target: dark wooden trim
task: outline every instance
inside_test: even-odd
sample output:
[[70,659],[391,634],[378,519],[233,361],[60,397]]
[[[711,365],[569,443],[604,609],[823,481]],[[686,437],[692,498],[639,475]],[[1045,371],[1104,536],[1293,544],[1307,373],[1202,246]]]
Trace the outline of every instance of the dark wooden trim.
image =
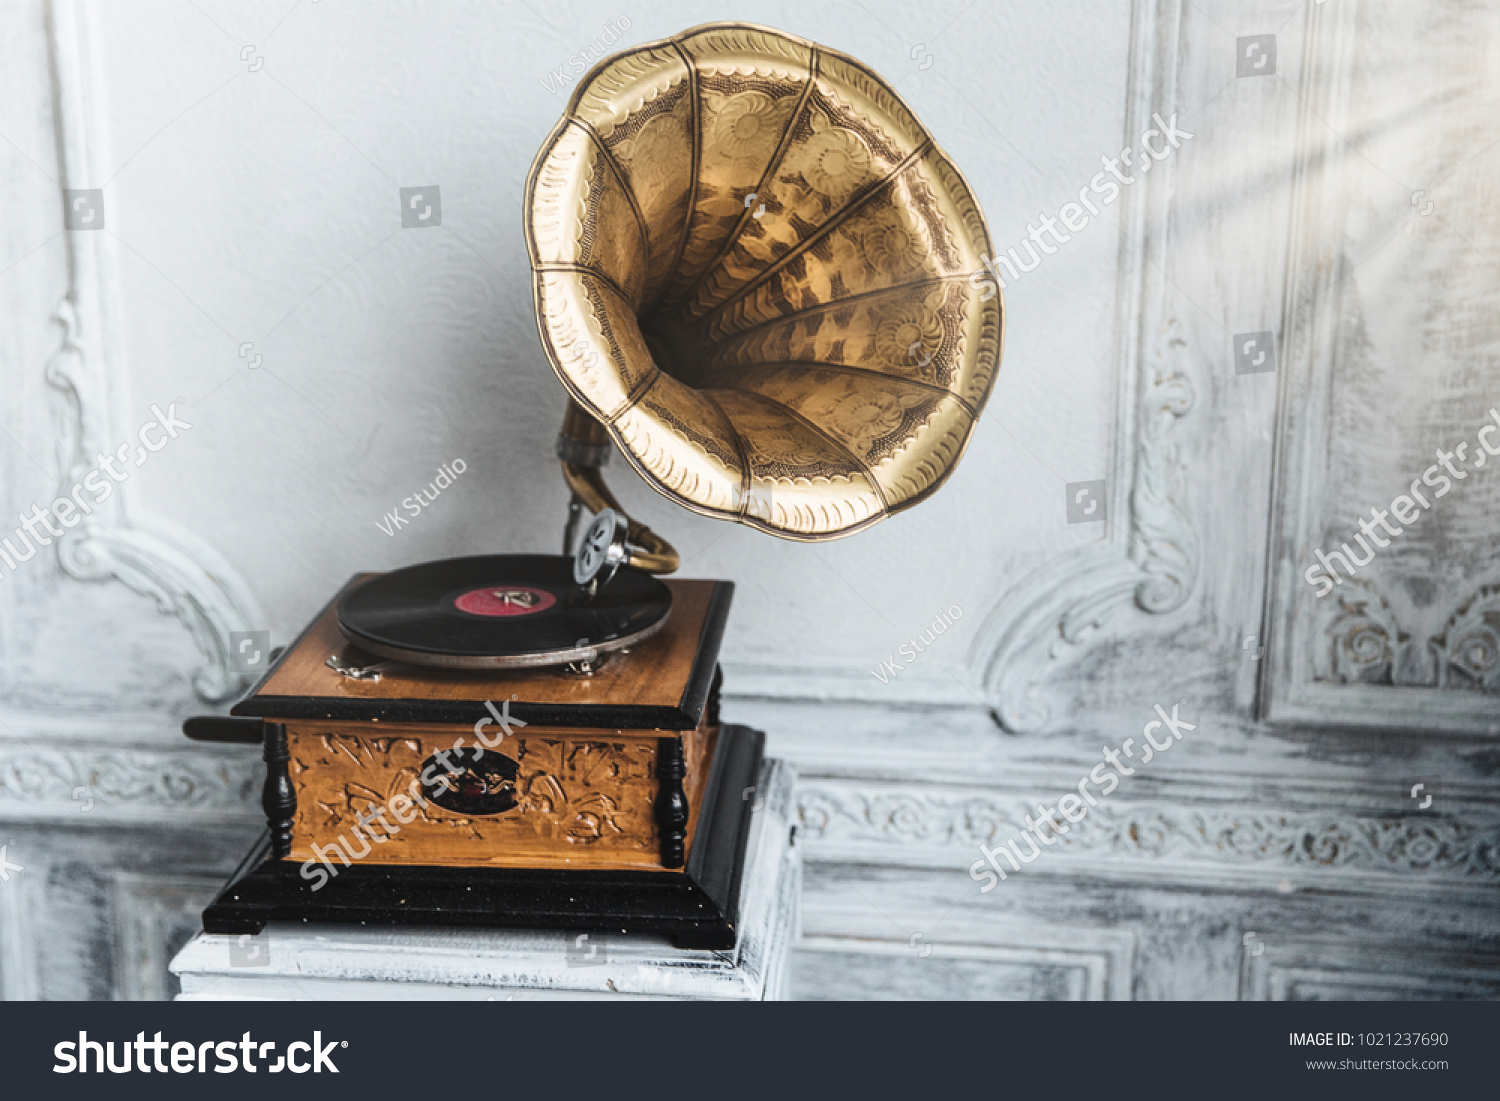
[[295,862],[274,858],[270,833],[265,831],[202,918],[205,932],[224,934],[258,933],[269,921],[325,922],[378,927],[413,925],[566,929],[599,933],[650,933],[670,935],[681,949],[731,949],[737,941],[739,898],[753,801],[742,794],[758,782],[765,735],[747,727],[725,726],[721,732],[696,836],[684,871],[589,871],[583,870],[420,867],[359,862],[339,871],[316,891]]
[[[584,727],[628,729],[693,730],[700,724],[710,696],[734,588],[733,582],[717,581],[700,632],[698,650],[683,693],[676,707],[656,705],[512,703],[511,714],[524,723],[550,727]],[[440,700],[401,698],[371,699],[257,695],[253,692],[230,709],[231,716],[299,720],[365,721],[435,723],[471,726],[489,715],[482,701]],[[264,684],[285,657],[299,646],[307,631],[287,649],[259,683]]]
[[235,717],[215,715],[190,717],[183,722],[183,733],[191,740],[204,742],[255,745],[265,744],[264,721],[258,718]]
[[292,845],[292,828],[297,805],[296,791],[289,775],[289,754],[286,730],[284,724],[268,722],[264,725],[263,759],[268,768],[262,795],[262,805],[267,817],[272,856],[279,859],[289,856]]
[[[738,904],[751,816],[764,753],[764,733],[745,727],[730,725],[722,727],[719,742],[704,791],[698,829],[687,866],[687,873],[713,897],[729,899],[726,921],[732,926],[738,922]],[[691,937],[678,937],[678,947],[714,947],[692,942]]]
[[678,707],[683,716],[692,718],[692,728],[696,728],[703,716],[711,695],[718,667],[718,659],[735,587],[734,582],[720,581],[716,583],[701,629],[697,655]]
[[[260,696],[236,705],[232,714],[288,720],[374,721],[447,724],[468,726],[491,716],[481,701],[452,701],[405,699],[366,700],[284,696]],[[541,704],[516,701],[510,705],[510,714],[529,725],[569,728],[604,728],[620,730],[692,730],[699,724],[695,718],[678,707],[610,704],[590,705]]]
[[720,708],[723,677],[722,666],[716,665],[705,710],[704,723],[708,726],[715,727],[720,725]]
[[690,807],[682,784],[686,771],[681,736],[658,738],[656,773],[658,792],[654,810],[660,832],[661,862],[666,868],[678,868],[684,866],[687,825],[690,817]]

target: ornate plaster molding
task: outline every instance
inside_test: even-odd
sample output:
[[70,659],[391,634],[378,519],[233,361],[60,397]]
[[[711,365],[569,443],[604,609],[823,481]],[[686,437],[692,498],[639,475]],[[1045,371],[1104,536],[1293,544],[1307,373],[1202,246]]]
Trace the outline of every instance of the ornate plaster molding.
[[1443,688],[1458,687],[1500,690],[1500,583],[1482,587],[1459,607],[1449,619],[1441,636],[1428,640],[1437,664],[1437,686]]
[[1348,591],[1340,591],[1323,618],[1326,646],[1315,664],[1314,680],[1342,684],[1364,683],[1386,686],[1489,691],[1500,690],[1500,583],[1484,584],[1456,605],[1441,634],[1426,639],[1426,652],[1434,659],[1430,667],[1413,667],[1421,650],[1412,651],[1411,638],[1376,585],[1365,579],[1351,578]]
[[[154,597],[159,612],[181,619],[205,658],[193,677],[194,688],[205,700],[220,701],[239,693],[246,679],[230,665],[229,632],[257,628],[265,622],[251,591],[227,562],[203,541],[175,525],[130,506],[133,486],[126,480],[111,498],[58,541],[59,564],[69,576],[86,581],[119,580],[137,592]],[[60,342],[45,366],[45,379],[63,395],[65,406],[60,441],[60,494],[67,494],[94,465],[97,453],[112,450],[126,434],[114,395],[123,389],[128,370],[118,317],[119,282],[108,232],[67,233],[71,285],[54,318],[61,330]],[[78,190],[93,186],[107,161],[100,151],[105,145],[101,71],[93,49],[89,9],[75,0],[52,0],[47,25],[54,78],[54,112],[63,187]]]
[[[1074,551],[1027,577],[994,609],[976,645],[979,670],[996,718],[1012,733],[1036,733],[1048,728],[1054,709],[1043,688],[1046,678],[1117,610],[1130,607],[1155,616],[1174,611],[1189,598],[1198,577],[1199,540],[1185,509],[1175,428],[1196,405],[1179,321],[1171,315],[1165,285],[1165,241],[1172,189],[1173,162],[1168,160],[1131,188],[1120,208],[1122,240],[1117,292],[1117,315],[1121,340],[1117,352],[1117,388],[1133,412],[1117,430],[1111,473],[1110,515],[1125,519],[1109,528],[1106,541]],[[1149,126],[1153,112],[1173,110],[1182,4],[1179,0],[1134,5],[1126,116],[1127,134],[1134,135]]]
[[1353,683],[1394,684],[1403,664],[1409,638],[1400,628],[1387,600],[1364,579],[1350,579],[1351,590],[1339,592],[1325,612],[1327,645],[1315,658],[1314,679]]
[[[1361,871],[1380,875],[1456,881],[1467,885],[1500,886],[1500,824],[1417,815],[1387,816],[1349,812],[1319,813],[1290,810],[1152,803],[1102,803],[1068,833],[1057,837],[1057,855],[1118,861],[1126,871],[1147,859],[1176,867],[1187,864],[1239,865],[1278,873],[1296,868],[1306,872]],[[994,845],[1020,833],[1029,810],[1018,796],[903,791],[802,779],[798,797],[799,836],[816,856],[819,846],[871,845],[887,849],[900,846],[955,849],[967,864],[981,843]]]
[[258,801],[264,773],[258,754],[248,751],[231,757],[148,749],[94,751],[80,746],[58,749],[39,748],[34,745],[0,742],[0,815],[26,816],[62,812],[82,823],[123,818],[174,818],[188,811],[215,815],[259,816]]

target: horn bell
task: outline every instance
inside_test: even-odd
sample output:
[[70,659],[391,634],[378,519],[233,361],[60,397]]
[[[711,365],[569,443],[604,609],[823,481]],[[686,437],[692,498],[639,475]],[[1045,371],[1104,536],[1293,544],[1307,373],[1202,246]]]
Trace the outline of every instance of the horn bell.
[[574,401],[599,422],[641,475],[663,495],[699,513],[739,521],[784,538],[813,541],[842,537],[921,501],[938,488],[959,460],[991,390],[1001,355],[1004,316],[998,283],[983,267],[992,250],[982,212],[963,176],[892,89],[864,65],[845,55],[769,28],[721,22],[607,57],[583,80],[534,163],[526,188],[526,228],[541,344]]

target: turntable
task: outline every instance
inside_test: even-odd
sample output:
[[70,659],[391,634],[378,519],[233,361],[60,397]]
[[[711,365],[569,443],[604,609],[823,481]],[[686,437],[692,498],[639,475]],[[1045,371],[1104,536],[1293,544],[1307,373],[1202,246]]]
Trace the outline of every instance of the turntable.
[[614,514],[607,509],[590,529],[590,538],[574,560],[544,556],[481,556],[428,563],[398,570],[367,582],[342,595],[337,604],[337,623],[347,641],[372,654],[417,665],[455,669],[509,669],[594,661],[653,636],[665,625],[672,602],[671,589],[651,575],[630,569],[597,592],[598,572],[586,569],[599,557],[593,534],[612,522]]
[[989,243],[981,212],[961,174],[887,84],[854,59],[786,34],[745,24],[712,24],[605,59],[582,82],[536,159],[527,186],[526,227],[540,340],[570,399],[556,449],[571,496],[561,555],[476,556],[354,577],[227,716],[188,720],[188,737],[262,744],[268,830],[203,918],[206,932],[255,933],[269,920],[486,925],[668,933],[684,948],[734,945],[740,872],[763,734],[720,721],[718,656],[733,588],[727,581],[662,580],[680,565],[672,545],[624,513],[601,474],[614,449],[658,492],[691,510],[801,542],[842,538],[925,499],[943,483],[963,453],[998,369],[1003,328],[999,288],[983,274]]

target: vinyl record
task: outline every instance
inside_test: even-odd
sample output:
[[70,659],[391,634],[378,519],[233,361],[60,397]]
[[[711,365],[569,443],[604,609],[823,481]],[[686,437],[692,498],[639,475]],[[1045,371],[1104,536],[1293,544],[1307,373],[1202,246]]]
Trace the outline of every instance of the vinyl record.
[[659,579],[632,569],[623,569],[591,599],[573,580],[573,559],[563,556],[519,555],[454,558],[404,568],[374,578],[343,596],[336,611],[340,630],[351,643],[375,655],[427,666],[482,669],[541,666],[595,658],[600,652],[625,647],[649,637],[665,623],[671,604],[671,591]]

